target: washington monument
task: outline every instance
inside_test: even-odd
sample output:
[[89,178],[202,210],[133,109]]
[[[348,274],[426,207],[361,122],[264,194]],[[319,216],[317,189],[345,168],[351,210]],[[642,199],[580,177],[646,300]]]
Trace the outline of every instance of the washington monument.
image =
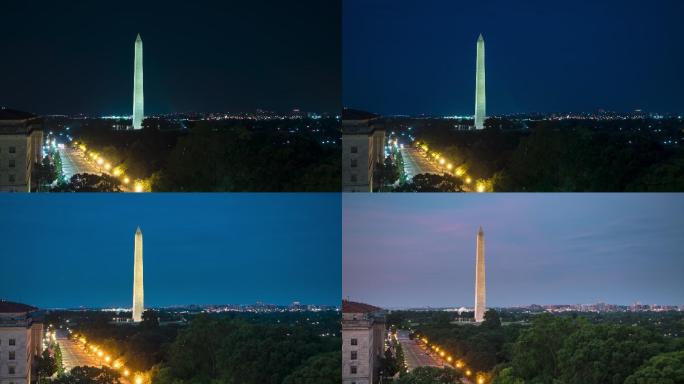
[[134,73],[134,81],[133,104],[133,129],[142,129],[142,122],[144,118],[144,106],[143,83],[143,44],[139,33],[135,42]]
[[475,313],[474,317],[476,322],[482,322],[484,319],[484,314],[486,310],[485,260],[485,242],[483,229],[480,227],[477,235],[476,256],[475,290]]
[[475,112],[474,123],[476,129],[483,129],[486,116],[486,105],[485,82],[485,43],[482,34],[480,34],[477,43],[476,76],[475,105]]
[[135,236],[134,259],[134,272],[133,295],[133,299],[132,318],[134,322],[138,322],[142,321],[142,316],[144,309],[143,273],[143,243],[142,232],[138,226]]

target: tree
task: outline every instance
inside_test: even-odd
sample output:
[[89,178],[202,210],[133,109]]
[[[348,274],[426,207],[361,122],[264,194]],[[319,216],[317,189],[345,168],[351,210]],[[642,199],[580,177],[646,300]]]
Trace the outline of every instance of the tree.
[[394,189],[395,192],[463,192],[463,182],[460,178],[447,174],[440,175],[434,174],[426,173],[416,175],[409,183],[403,184]]
[[673,352],[660,354],[653,357],[644,364],[634,373],[627,377],[624,384],[669,384],[684,383],[684,351]]
[[53,381],[54,384],[118,384],[120,383],[119,379],[120,375],[117,371],[106,367],[99,368],[88,366],[79,366],[71,369],[71,370],[68,374],[62,375]]
[[568,384],[596,384],[605,383],[622,384],[626,378],[647,360],[661,351],[664,345],[662,337],[643,327],[609,324],[603,324],[595,325],[585,324],[575,332],[568,336],[558,354],[560,374],[561,381]]
[[456,370],[449,368],[423,367],[417,367],[409,373],[402,376],[395,382],[398,384],[450,384],[459,383],[460,375]]
[[60,183],[51,190],[53,192],[121,192],[120,183],[118,179],[112,176],[106,174],[98,175],[83,173],[72,176],[68,183]]
[[313,356],[284,379],[283,384],[334,384],[341,383],[342,372],[340,363],[342,358],[340,351],[334,351]]
[[143,312],[142,316],[142,320],[140,325],[144,328],[152,329],[160,327],[159,326],[159,319],[155,311],[150,309],[148,309]]
[[49,377],[57,372],[57,365],[55,357],[53,357],[48,349],[45,349],[37,361],[38,365],[38,370],[37,370],[39,377]]
[[374,178],[378,180],[380,187],[393,184],[399,179],[400,175],[398,166],[394,163],[390,157],[386,157],[383,164],[378,163],[375,168],[375,173]]
[[567,337],[574,333],[578,327],[571,319],[556,318],[549,314],[542,314],[534,319],[532,326],[521,333],[513,347],[513,358],[511,362],[514,375],[521,378],[530,383],[549,383],[560,375],[560,368],[559,353]]
[[482,327],[492,329],[496,329],[501,328],[501,321],[499,315],[497,311],[493,309],[488,309],[490,310],[487,310],[484,316],[484,320],[481,325]]

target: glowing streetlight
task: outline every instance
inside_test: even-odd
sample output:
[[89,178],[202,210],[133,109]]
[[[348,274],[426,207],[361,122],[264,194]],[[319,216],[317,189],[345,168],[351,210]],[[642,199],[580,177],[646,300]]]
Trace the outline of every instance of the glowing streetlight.
[[481,192],[480,193],[485,191],[485,185],[482,183],[478,183],[477,188],[477,192]]
[[113,171],[114,176],[120,176],[121,174],[121,170],[119,168],[115,168]]
[[124,177],[122,181],[123,181],[124,184],[128,184],[130,181],[129,177]]
[[462,176],[464,174],[464,170],[460,167],[456,169],[456,175],[458,176]]
[[142,192],[143,192],[143,187],[142,183],[137,182],[134,187],[134,191],[139,193]]
[[129,376],[130,372],[128,369],[126,369],[123,371],[123,375],[127,377]]
[[444,165],[445,164],[445,160],[444,158],[440,158],[439,161],[440,165]]
[[473,181],[472,180],[471,177],[467,177],[465,180],[466,183],[469,184]]
[[98,157],[96,161],[98,165],[102,165],[104,161],[103,160],[102,158]]
[[445,355],[444,351],[441,351],[440,354],[441,357],[444,357]]
[[452,361],[452,357],[450,356],[448,356],[447,359],[448,362],[451,362]]
[[469,370],[466,370],[465,374],[468,376],[469,376],[473,373]]
[[98,351],[97,354],[100,358],[101,357],[103,356],[103,352],[102,351]]
[[111,169],[111,165],[108,163],[107,162],[104,166],[106,170],[110,170]]
[[136,375],[135,379],[134,380],[135,384],[141,384],[143,383],[143,379],[141,375]]
[[108,364],[111,360],[110,355],[109,357],[108,354],[105,358],[105,360]]
[[447,169],[450,170],[454,167],[453,166],[450,162],[448,165],[447,163]]
[[478,384],[484,384],[484,379],[483,377],[479,377],[477,381]]

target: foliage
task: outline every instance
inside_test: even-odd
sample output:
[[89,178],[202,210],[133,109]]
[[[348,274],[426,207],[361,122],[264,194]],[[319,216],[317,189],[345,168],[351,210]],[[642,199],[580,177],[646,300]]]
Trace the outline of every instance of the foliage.
[[146,119],[143,129],[134,131],[112,131],[110,125],[102,125],[97,121],[88,121],[75,133],[81,142],[103,154],[115,166],[126,170],[126,174],[132,178],[150,180],[152,191],[174,191],[178,192],[201,191],[341,191],[341,147],[339,143],[339,120],[332,118],[322,119],[307,119],[262,121],[250,120],[220,121],[204,120],[187,122],[188,127],[163,129],[157,121]]
[[120,383],[119,379],[120,375],[117,371],[106,367],[99,368],[87,366],[79,366],[71,369],[71,371],[67,374],[61,375],[51,382],[54,384],[116,384]]
[[55,344],[54,349],[54,356],[57,372],[60,375],[64,373],[64,369],[62,355],[61,349],[59,345],[60,344]]
[[375,173],[374,178],[380,186],[381,190],[386,186],[394,184],[400,178],[400,174],[399,167],[396,163],[391,160],[393,159],[387,156],[383,164],[377,164],[375,168]]
[[[208,382],[213,380],[234,381],[245,383],[281,383],[286,376],[313,356],[325,352],[340,351],[340,339],[320,336],[307,326],[299,326],[295,327],[252,324],[236,319],[218,319],[200,315],[193,320],[188,328],[181,331],[169,349],[169,357],[164,367],[170,368],[163,378],[188,382]],[[336,380],[337,376],[329,379]]]
[[141,327],[149,329],[154,329],[159,327],[159,319],[155,311],[151,309],[148,309],[143,312],[142,316],[142,320],[140,324]]
[[395,381],[396,384],[446,384],[459,383],[460,374],[456,370],[449,368],[423,367],[417,367],[409,373],[401,376],[398,380]]
[[49,349],[47,349],[37,358],[37,366],[38,364],[37,372],[39,377],[50,377],[57,372],[58,368],[57,362],[54,356],[51,355]]
[[493,329],[497,329],[501,327],[501,320],[497,311],[493,309],[490,309],[485,312],[484,316],[484,320],[481,325],[483,327]]
[[342,372],[341,371],[341,351],[334,351],[325,353],[318,354],[311,357],[302,365],[286,377],[282,384],[334,384],[341,383]]
[[653,357],[625,380],[625,384],[669,384],[684,383],[684,350],[679,350],[681,351],[660,354]]
[[68,183],[60,183],[51,189],[52,192],[121,192],[119,180],[112,176],[105,174],[97,175],[85,173],[80,173],[72,176]]
[[[463,131],[451,129],[452,122],[441,120],[403,122],[404,126],[409,125],[416,127],[415,135],[433,151],[438,152],[456,167],[465,168],[473,179],[493,180],[493,190],[513,192],[520,191],[549,192],[596,191],[680,191],[684,189],[684,146],[675,143],[682,140],[682,123],[677,119],[618,120],[610,121],[584,120],[510,120],[489,118],[486,124],[487,128],[479,131]],[[401,127],[402,122],[393,122]]]
[[410,182],[400,185],[393,190],[396,192],[463,192],[463,180],[457,177],[447,174],[440,175],[434,174],[426,173],[415,175]]

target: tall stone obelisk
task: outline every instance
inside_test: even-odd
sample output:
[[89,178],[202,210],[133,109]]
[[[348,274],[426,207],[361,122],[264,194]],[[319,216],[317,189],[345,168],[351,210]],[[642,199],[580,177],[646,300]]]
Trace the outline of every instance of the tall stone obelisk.
[[133,129],[141,129],[144,116],[144,105],[143,82],[143,44],[139,33],[135,42],[134,74],[134,83],[133,106]]
[[134,261],[134,272],[133,295],[133,299],[132,318],[134,322],[138,322],[142,321],[142,316],[144,309],[143,271],[143,241],[142,232],[138,226],[135,236]]
[[484,314],[486,310],[486,299],[485,264],[485,242],[483,229],[480,227],[477,235],[476,256],[475,287],[475,313],[474,317],[476,322],[482,322],[484,319]]
[[485,81],[485,43],[482,34],[480,34],[477,43],[476,75],[475,107],[475,112],[474,123],[476,129],[483,129],[486,116],[486,104]]

